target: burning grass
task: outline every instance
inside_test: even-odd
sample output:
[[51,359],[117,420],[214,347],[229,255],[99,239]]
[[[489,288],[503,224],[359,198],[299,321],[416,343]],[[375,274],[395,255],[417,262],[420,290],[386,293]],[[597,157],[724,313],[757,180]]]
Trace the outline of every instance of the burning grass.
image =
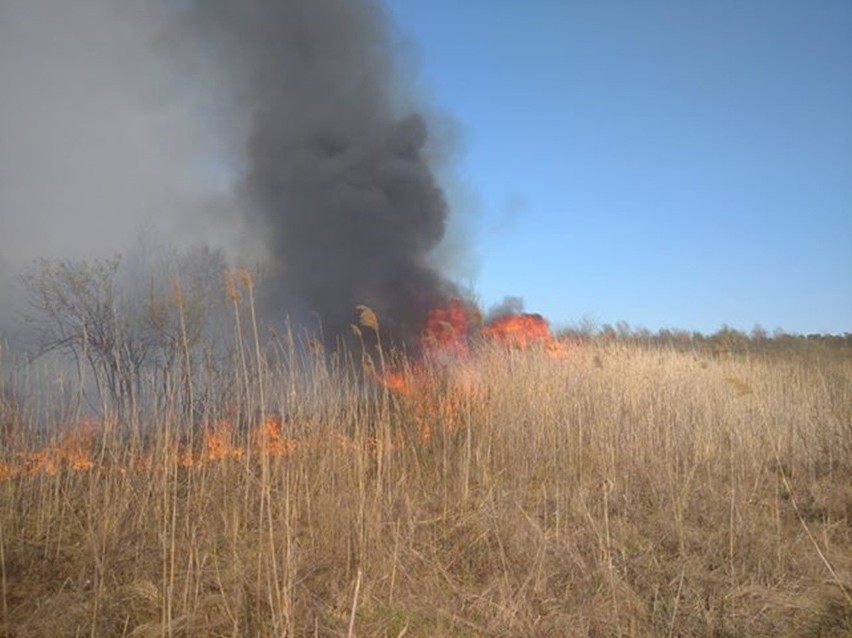
[[[253,418],[218,419],[191,428],[180,406],[161,396],[161,409],[130,424],[107,418],[43,438],[25,405],[8,427],[0,482],[0,558],[2,589],[2,636],[339,636],[351,633],[362,636],[843,636],[852,628],[852,360],[726,358],[713,360],[663,349],[592,344],[561,357],[549,356],[548,341],[526,350],[499,341],[473,348],[462,361],[399,366],[383,383],[365,382],[347,364],[322,361],[259,368],[242,400],[263,395],[267,405],[236,410]],[[208,392],[197,378],[194,392]]]

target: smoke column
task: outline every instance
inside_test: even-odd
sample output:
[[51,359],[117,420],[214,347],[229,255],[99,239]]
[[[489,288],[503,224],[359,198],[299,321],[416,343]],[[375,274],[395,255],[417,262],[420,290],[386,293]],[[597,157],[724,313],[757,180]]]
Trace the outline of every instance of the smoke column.
[[412,344],[428,310],[446,301],[455,289],[429,262],[430,254],[445,235],[448,205],[427,160],[427,121],[411,108],[393,53],[393,34],[382,6],[368,0],[199,0],[186,16],[207,61],[228,83],[235,112],[247,118],[242,124],[232,123],[235,130],[244,130],[243,174],[238,191],[249,223],[263,231],[273,273],[261,295],[267,316],[290,316],[301,322],[315,322],[318,315],[328,339],[347,331],[357,304],[365,304],[377,311],[382,327],[396,340]]

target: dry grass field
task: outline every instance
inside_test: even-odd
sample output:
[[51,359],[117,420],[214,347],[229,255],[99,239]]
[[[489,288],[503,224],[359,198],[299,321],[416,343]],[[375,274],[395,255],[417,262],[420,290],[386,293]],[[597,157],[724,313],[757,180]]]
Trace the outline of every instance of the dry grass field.
[[4,401],[0,481],[0,636],[19,638],[73,636],[468,636],[852,636],[852,360],[843,356],[706,356],[663,348],[592,341],[555,358],[538,349],[475,348],[467,360],[403,366],[383,384],[362,374],[364,366],[318,353],[301,357],[283,347],[259,366],[252,347],[240,349],[236,376],[188,378],[196,401],[238,403],[190,422],[183,407],[187,384],[140,380],[144,402],[125,417],[110,415],[82,424],[50,407],[51,398],[27,400],[27,387],[53,387],[61,405],[62,380],[36,370],[17,379],[18,402]]

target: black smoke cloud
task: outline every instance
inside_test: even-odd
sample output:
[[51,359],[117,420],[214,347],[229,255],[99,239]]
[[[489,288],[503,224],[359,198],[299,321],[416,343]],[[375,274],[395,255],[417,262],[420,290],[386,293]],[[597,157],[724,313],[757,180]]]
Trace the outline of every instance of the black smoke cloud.
[[428,310],[445,302],[456,290],[430,260],[447,228],[448,205],[430,164],[428,122],[414,107],[403,77],[406,71],[396,63],[394,33],[382,6],[368,0],[200,0],[186,16],[202,53],[230,87],[236,130],[246,131],[239,193],[250,225],[263,231],[272,274],[262,290],[262,306],[269,316],[288,314],[298,320],[317,315],[330,338],[347,331],[358,303],[373,307],[388,335],[411,344]]

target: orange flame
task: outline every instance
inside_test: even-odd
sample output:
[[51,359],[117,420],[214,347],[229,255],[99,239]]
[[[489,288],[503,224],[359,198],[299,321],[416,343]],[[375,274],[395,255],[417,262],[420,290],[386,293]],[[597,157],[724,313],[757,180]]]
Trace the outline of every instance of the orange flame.
[[564,345],[555,340],[552,336],[547,322],[540,314],[514,314],[500,317],[491,321],[482,331],[483,335],[512,348],[525,349],[536,346],[543,346],[551,356],[561,357],[568,355]]
[[61,443],[51,445],[41,450],[30,452],[20,452],[15,455],[17,463],[0,464],[0,479],[40,474],[54,476],[63,468],[69,468],[75,471],[83,471],[91,469],[94,464],[92,460],[92,448],[96,431],[93,422],[83,421],[74,429],[66,433]]
[[519,348],[526,348],[536,344],[545,343],[551,340],[549,326],[542,316],[537,314],[519,314],[503,316],[492,321],[482,330],[482,334],[495,340]]
[[232,423],[224,420],[216,423],[215,426],[205,431],[200,452],[196,452],[191,449],[185,449],[178,454],[178,465],[182,467],[199,467],[211,462],[244,458],[247,452],[270,457],[279,457],[287,455],[296,448],[296,441],[283,435],[281,417],[271,416],[252,431],[248,449],[241,447],[234,442],[233,427]]
[[253,449],[259,453],[274,457],[278,457],[287,455],[295,449],[297,444],[295,440],[283,436],[282,429],[282,419],[277,416],[266,417],[265,423],[253,432],[251,441]]
[[[413,408],[422,442],[433,437],[433,424],[441,423],[442,430],[451,431],[460,423],[461,400],[469,400],[475,395],[475,388],[469,376],[465,377],[462,368],[455,368],[451,374],[463,376],[451,380],[451,393],[442,400],[435,395],[434,380],[425,373],[422,365],[415,367],[411,374],[390,371],[375,378],[390,391],[406,399]],[[469,353],[468,338],[470,334],[471,322],[468,310],[460,299],[455,298],[450,300],[447,308],[436,308],[429,312],[421,337],[423,351],[428,355],[440,354],[453,356],[460,360],[466,360]],[[481,329],[481,333],[484,337],[512,348],[523,349],[542,347],[550,356],[563,357],[568,355],[567,346],[553,338],[547,321],[540,314],[519,314],[500,317]]]
[[[186,468],[198,468],[211,463],[245,458],[249,453],[256,456],[281,457],[292,452],[297,446],[297,441],[283,435],[281,417],[270,417],[252,431],[247,446],[241,447],[237,442],[232,421],[222,420],[202,432],[200,446],[189,443],[176,444],[173,450],[176,465]],[[66,433],[60,444],[51,445],[39,450],[13,453],[7,463],[0,463],[0,481],[25,476],[41,475],[54,476],[65,470],[77,472],[90,470],[94,467],[93,448],[98,429],[91,422],[84,422]],[[141,472],[150,472],[155,465],[153,452],[132,458],[126,467],[112,468],[123,474],[128,471]]]
[[232,425],[229,421],[220,421],[213,427],[205,431],[203,435],[201,451],[197,452],[190,448],[184,448],[178,455],[177,464],[182,467],[199,467],[211,461],[220,461],[226,459],[238,459],[243,457],[245,451],[233,444]]
[[391,371],[375,377],[385,387],[393,393],[405,396],[409,396],[414,394],[414,387],[410,380],[404,372],[395,372]]
[[451,299],[447,308],[437,308],[430,311],[427,317],[425,326],[421,334],[421,342],[425,352],[432,354],[446,353],[462,358],[466,357],[468,353],[467,338],[469,330],[469,321],[467,312],[461,300],[457,298]]

